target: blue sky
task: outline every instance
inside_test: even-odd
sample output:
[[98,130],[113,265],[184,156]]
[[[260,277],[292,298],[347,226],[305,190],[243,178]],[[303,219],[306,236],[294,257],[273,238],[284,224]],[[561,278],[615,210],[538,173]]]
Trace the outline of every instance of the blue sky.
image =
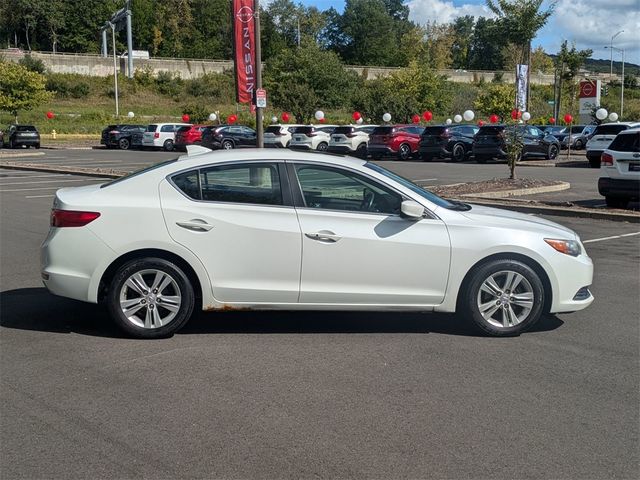
[[[548,53],[556,53],[563,39],[575,43],[578,49],[590,48],[594,50],[593,58],[610,59],[609,50],[603,48],[610,43],[611,36],[621,30],[625,31],[614,40],[614,47],[625,49],[625,61],[640,64],[640,0],[558,0],[555,14],[547,25],[540,32],[534,42],[534,46],[542,45]],[[491,16],[483,0],[408,0],[404,2],[410,7],[410,19],[418,23],[435,20],[441,23],[446,23],[457,17],[468,14],[476,16]],[[332,6],[341,12],[344,7],[344,0],[301,0],[305,5],[314,5],[323,10]],[[620,60],[620,53],[614,53],[614,59]]]

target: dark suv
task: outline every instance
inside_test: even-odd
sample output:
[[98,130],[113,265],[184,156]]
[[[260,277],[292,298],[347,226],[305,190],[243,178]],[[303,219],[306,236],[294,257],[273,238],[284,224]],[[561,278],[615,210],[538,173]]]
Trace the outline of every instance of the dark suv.
[[401,160],[407,160],[417,154],[421,137],[424,127],[409,125],[389,125],[375,127],[369,138],[368,150],[374,160],[387,156],[394,157]]
[[427,126],[424,130],[421,137],[419,149],[420,155],[423,160],[428,161],[438,157],[443,158],[449,158],[457,162],[465,160],[472,152],[474,136],[479,131],[479,127],[471,125],[458,125],[454,126],[446,125],[437,125],[435,126]]
[[506,149],[510,134],[514,130],[506,130],[517,128],[517,133],[522,139],[523,145],[522,158],[545,158],[553,161],[557,156],[560,150],[560,144],[556,137],[541,130],[534,126],[530,125],[507,126],[503,125],[488,125],[481,127],[474,139],[473,148],[473,152],[475,159],[478,163],[485,163],[490,159],[494,158],[503,159],[507,157],[507,153]]
[[35,126],[29,125],[24,125],[12,124],[7,127],[6,131],[0,132],[0,147],[5,146],[9,148],[13,148],[25,146],[28,148],[32,146],[37,149],[40,148],[40,136]]
[[140,125],[120,124],[118,125],[110,125],[102,130],[101,139],[100,143],[104,145],[108,148],[119,148],[123,150],[126,150],[132,147],[141,147],[142,143],[143,133],[146,131],[147,125]]
[[232,149],[240,147],[256,147],[256,132],[252,128],[240,125],[221,125],[217,126],[208,127],[202,132],[201,141],[202,146],[213,149]]

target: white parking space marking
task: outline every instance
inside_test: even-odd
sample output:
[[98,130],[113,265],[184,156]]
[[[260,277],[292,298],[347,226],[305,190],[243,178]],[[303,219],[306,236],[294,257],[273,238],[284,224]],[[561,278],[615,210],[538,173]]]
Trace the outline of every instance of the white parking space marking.
[[439,180],[436,178],[429,178],[425,179],[420,179],[412,180],[415,182],[421,182],[432,181]]
[[80,182],[85,182],[88,180],[86,179],[73,179],[63,180],[59,179],[53,180],[28,181],[24,182],[18,182],[0,183],[0,187],[12,185],[25,185],[36,184],[57,183]]
[[53,198],[56,196],[53,194],[49,194],[47,195],[38,195],[26,196],[24,197],[28,199],[37,198]]
[[[62,187],[58,185],[59,186],[43,187],[32,188],[12,189],[8,189],[0,190],[0,193],[16,192],[27,191],[48,190],[56,190]],[[104,183],[104,181],[96,183],[89,183],[85,185],[93,185],[101,183]]]
[[582,241],[583,244],[603,241],[616,239],[640,235],[640,232],[636,232],[632,233],[624,234],[613,236],[605,237],[587,240]]
[[11,176],[3,177],[5,176],[0,176],[0,181],[2,180],[15,179],[23,179],[40,178],[44,178],[63,177],[70,176],[70,174],[55,174],[39,175],[35,174],[37,175],[21,175]]

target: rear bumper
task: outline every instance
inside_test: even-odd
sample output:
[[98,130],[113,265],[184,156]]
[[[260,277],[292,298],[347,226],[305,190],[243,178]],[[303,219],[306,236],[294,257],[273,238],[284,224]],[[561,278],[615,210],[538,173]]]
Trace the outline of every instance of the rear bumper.
[[311,150],[313,149],[312,144],[302,143],[295,143],[291,142],[289,146],[289,148],[297,150]]
[[448,151],[445,147],[436,145],[419,145],[419,152],[421,155],[425,155],[437,157],[450,157],[452,152]]
[[486,146],[488,147],[474,145],[472,151],[474,156],[482,156],[500,158],[507,158],[507,153],[502,147],[492,146]]
[[600,177],[598,180],[598,191],[603,196],[626,198],[640,198],[640,180],[632,179],[614,179],[607,177]]
[[586,152],[586,156],[588,160],[595,160],[599,161],[603,152],[603,150],[589,150]]
[[368,153],[374,157],[379,156],[392,156],[397,155],[397,152],[387,146],[377,145],[368,145]]
[[286,145],[281,142],[283,141],[276,140],[274,141],[264,141],[264,147],[267,148],[286,148]]
[[355,150],[350,147],[346,145],[333,145],[329,144],[327,151],[334,153],[347,154],[353,153],[357,150]]
[[14,138],[13,141],[13,145],[16,146],[35,146],[40,145],[40,138],[38,137],[34,137],[32,138]]

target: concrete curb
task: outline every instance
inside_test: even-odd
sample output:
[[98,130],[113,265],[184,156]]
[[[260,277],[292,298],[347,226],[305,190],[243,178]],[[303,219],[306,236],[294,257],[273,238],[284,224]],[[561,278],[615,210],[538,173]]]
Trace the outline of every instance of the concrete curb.
[[565,190],[570,188],[570,183],[566,182],[558,183],[560,184],[528,188],[487,192],[475,194],[462,194],[461,197],[469,197],[478,198],[495,199],[506,198],[514,196],[531,195],[535,194],[553,192]]
[[115,170],[109,170],[93,169],[78,167],[54,166],[0,161],[0,167],[10,169],[19,170],[36,171],[50,173],[72,174],[77,175],[93,177],[114,179],[119,178],[129,173]]
[[4,159],[5,158],[17,158],[24,157],[39,156],[43,156],[45,152],[24,152],[8,153],[4,153],[1,149],[0,152],[0,160]]
[[49,150],[91,150],[95,148],[96,147],[90,146],[84,147],[64,146],[42,145],[41,148]]

